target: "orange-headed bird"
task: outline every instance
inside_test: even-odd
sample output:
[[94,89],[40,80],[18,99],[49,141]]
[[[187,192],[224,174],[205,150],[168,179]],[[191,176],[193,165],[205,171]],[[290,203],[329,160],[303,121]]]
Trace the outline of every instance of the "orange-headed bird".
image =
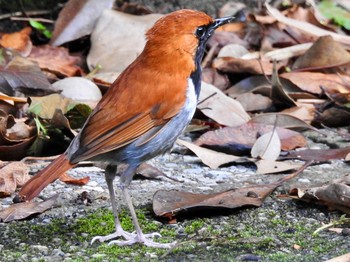
[[[153,247],[171,247],[173,243],[165,244],[154,242],[151,238],[159,234],[155,233],[146,235],[142,233],[127,189],[134,175],[137,168],[141,163],[167,151],[171,148],[177,138],[189,123],[195,111],[200,90],[201,82],[201,70],[200,63],[204,53],[206,43],[216,28],[231,21],[232,17],[213,19],[204,13],[191,10],[180,10],[169,14],[158,20],[155,24],[146,34],[147,42],[142,53],[123,72],[111,86],[91,114],[80,132],[71,143],[67,150],[53,162],[32,178],[23,186],[15,200],[20,201],[28,201],[34,198],[50,183],[59,178],[62,174],[82,161],[87,160],[98,162],[106,167],[105,174],[115,219],[115,231],[112,235],[94,237],[92,241],[106,241],[123,236],[124,240],[113,240],[109,244],[128,245],[135,243],[141,243]],[[131,214],[136,231],[136,233],[128,233],[122,229],[118,216],[118,208],[115,198],[113,183],[119,163],[127,166],[120,177],[120,188]]]

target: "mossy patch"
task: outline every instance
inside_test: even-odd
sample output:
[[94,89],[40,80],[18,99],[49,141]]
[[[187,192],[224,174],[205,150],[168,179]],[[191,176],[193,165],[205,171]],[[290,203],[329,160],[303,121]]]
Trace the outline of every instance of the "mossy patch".
[[[90,240],[97,235],[107,235],[114,231],[113,213],[106,208],[88,211],[84,211],[76,217],[54,218],[48,218],[44,215],[29,221],[18,221],[9,225],[4,232],[0,227],[0,235],[1,243],[0,256],[11,259],[2,261],[23,260],[23,255],[28,261],[33,257],[41,257],[45,259],[53,255],[54,250],[59,249],[73,261],[148,261],[185,260],[198,261],[203,260],[236,261],[242,256],[248,255],[261,261],[319,261],[349,252],[349,238],[325,230],[316,235],[312,234],[317,228],[341,215],[336,213],[321,217],[323,221],[316,219],[323,212],[313,207],[299,206],[292,202],[280,202],[277,207],[267,204],[262,208],[243,209],[235,212],[203,217],[181,217],[177,225],[169,225],[156,221],[149,208],[137,208],[137,214],[143,233],[160,232],[162,237],[154,241],[166,243],[175,241],[179,243],[177,247],[171,250],[158,249],[145,247],[141,245],[125,246],[121,247],[97,242],[91,245]],[[128,231],[134,231],[132,221],[128,212],[123,210],[119,216],[124,229]],[[48,247],[47,251],[41,251],[41,246]],[[297,216],[301,209],[304,216]]]

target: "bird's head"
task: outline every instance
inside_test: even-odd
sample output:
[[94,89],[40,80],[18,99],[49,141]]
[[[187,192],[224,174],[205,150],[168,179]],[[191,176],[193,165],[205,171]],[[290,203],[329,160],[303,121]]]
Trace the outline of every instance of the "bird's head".
[[220,18],[215,20],[203,12],[185,9],[177,11],[171,13],[158,20],[152,28],[146,33],[147,41],[146,48],[152,49],[152,51],[158,51],[167,54],[173,55],[177,53],[183,56],[191,56],[192,60],[201,60],[204,52],[204,48],[207,41],[213,33],[215,29],[224,24],[232,21],[233,17]]

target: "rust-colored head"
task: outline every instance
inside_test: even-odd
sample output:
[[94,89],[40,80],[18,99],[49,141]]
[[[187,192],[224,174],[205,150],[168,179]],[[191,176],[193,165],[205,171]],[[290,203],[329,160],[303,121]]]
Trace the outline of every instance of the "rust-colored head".
[[[146,33],[147,39],[146,50],[150,49],[153,51],[157,50],[164,53],[162,54],[177,52],[183,55],[189,54],[193,59],[202,41],[204,45],[215,29],[222,24],[229,22],[231,18],[224,21],[221,19],[219,23],[206,14],[198,11],[184,9],[182,10],[176,11],[169,14],[158,20],[152,28]],[[202,32],[198,31],[199,27],[206,30]],[[201,39],[201,34],[203,34]]]

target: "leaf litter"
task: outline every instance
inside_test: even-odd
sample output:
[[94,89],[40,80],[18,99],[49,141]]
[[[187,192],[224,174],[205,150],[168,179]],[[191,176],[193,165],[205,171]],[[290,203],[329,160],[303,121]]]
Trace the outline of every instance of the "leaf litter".
[[[281,11],[266,3],[264,12],[246,13],[246,17],[239,22],[227,25],[218,31],[209,42],[209,51],[204,63],[202,90],[194,123],[201,123],[188,132],[196,138],[194,143],[183,141],[177,142],[195,153],[204,164],[212,168],[239,163],[254,163],[257,174],[264,174],[297,170],[301,172],[306,166],[301,167],[300,160],[320,162],[334,160],[349,160],[349,148],[331,149],[308,149],[307,141],[301,132],[307,129],[322,134],[322,125],[337,127],[347,126],[350,118],[349,105],[349,56],[350,37],[334,31],[334,26],[320,22],[315,7],[290,6]],[[0,155],[9,160],[19,159],[31,154],[43,154],[45,146],[56,139],[71,140],[81,126],[90,111],[71,100],[57,94],[40,98],[37,96],[60,92],[52,89],[51,83],[70,76],[89,77],[104,92],[117,76],[141,51],[145,42],[144,33],[162,14],[138,16],[112,10],[108,0],[96,6],[90,1],[71,1],[61,12],[55,26],[53,39],[40,44],[31,39],[30,28],[24,27],[22,31],[1,35],[2,55],[0,70],[2,101]],[[268,185],[237,189],[212,194],[210,198],[222,200],[210,204],[233,208],[247,204],[260,205],[264,198],[285,180],[281,179]],[[189,193],[172,192],[171,198],[182,197],[184,206],[201,205],[208,196]],[[167,177],[163,172],[149,167],[143,167],[139,172],[150,178]],[[77,39],[83,43],[85,38],[90,38],[92,46],[84,46],[84,51],[76,52]],[[61,178],[69,183],[85,184],[87,179],[77,180],[66,175]],[[192,196],[196,196],[197,203],[187,203]],[[136,12],[144,14],[145,8],[135,8]],[[24,217],[14,214],[6,216],[14,219]],[[231,9],[226,6],[219,12],[226,13]],[[10,186],[14,180],[9,179],[5,186]],[[18,115],[24,115],[21,121],[16,120]],[[158,198],[163,196],[160,190],[154,201]],[[58,46],[69,41],[65,48]],[[90,19],[85,20],[87,12]],[[72,84],[72,88],[81,89]],[[17,50],[18,54],[9,50]],[[122,10],[128,10],[126,5]],[[291,161],[296,158],[299,162]]]

